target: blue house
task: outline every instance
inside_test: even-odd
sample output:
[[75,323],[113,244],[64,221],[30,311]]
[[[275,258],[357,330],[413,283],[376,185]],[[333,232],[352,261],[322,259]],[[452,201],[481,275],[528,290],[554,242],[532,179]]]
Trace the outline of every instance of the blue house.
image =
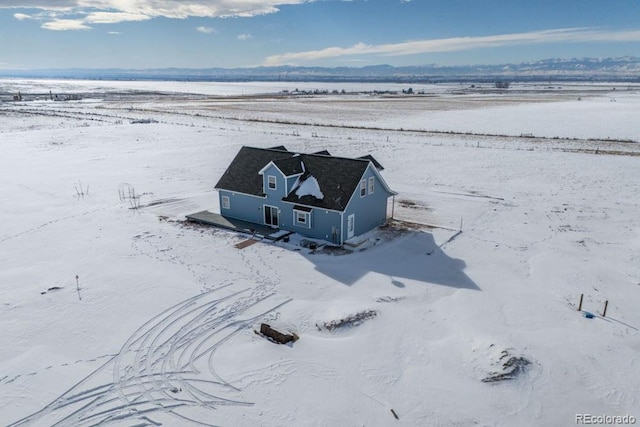
[[265,149],[245,146],[241,148],[215,187],[219,193],[221,216],[228,217],[291,231],[313,238],[325,240],[340,245],[350,239],[385,223],[387,216],[387,199],[397,193],[391,190],[380,174],[382,167],[372,156],[366,156],[356,159],[332,156],[326,151],[311,154],[293,153],[282,146]]

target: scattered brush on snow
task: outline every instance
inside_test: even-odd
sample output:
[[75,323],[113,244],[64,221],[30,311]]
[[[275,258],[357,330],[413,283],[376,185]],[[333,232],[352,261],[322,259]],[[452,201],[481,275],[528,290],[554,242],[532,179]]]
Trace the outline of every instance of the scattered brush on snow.
[[133,124],[147,124],[160,123],[156,120],[151,118],[147,118],[145,119],[139,119],[131,120],[130,123]]
[[512,356],[507,350],[503,350],[497,363],[501,363],[501,371],[492,373],[482,379],[482,382],[490,383],[516,379],[520,375],[525,372],[527,366],[531,364],[529,360],[521,356]]
[[312,253],[315,254],[323,254],[337,256],[352,254],[354,252],[349,250],[342,247],[330,245],[331,244],[326,244],[321,247]]
[[63,289],[63,287],[58,286],[54,286],[49,288],[45,291],[44,291],[40,293],[44,295],[48,292],[57,291]]
[[337,320],[330,321],[319,324],[315,324],[319,331],[333,331],[337,329],[357,326],[363,323],[367,320],[371,319],[377,316],[378,312],[375,310],[365,310],[344,318]]
[[378,228],[381,230],[387,231],[392,233],[392,235],[396,234],[400,234],[412,231],[428,229],[434,228],[431,225],[423,224],[407,221],[395,219],[388,219],[386,223]]
[[119,194],[119,198],[121,202],[129,202],[130,208],[137,210],[140,206],[140,195],[136,193],[135,188],[131,185],[127,183],[120,183],[118,190]]
[[170,222],[174,223],[173,224],[181,228],[196,230],[202,233],[207,232],[211,234],[217,234],[220,229],[205,223],[193,221],[188,219],[177,219]]
[[427,205],[422,202],[406,199],[402,199],[397,202],[399,206],[406,208],[412,209],[431,210]]
[[391,297],[393,296],[386,296],[382,297],[378,297],[376,300],[376,302],[396,302],[406,298],[403,296]]

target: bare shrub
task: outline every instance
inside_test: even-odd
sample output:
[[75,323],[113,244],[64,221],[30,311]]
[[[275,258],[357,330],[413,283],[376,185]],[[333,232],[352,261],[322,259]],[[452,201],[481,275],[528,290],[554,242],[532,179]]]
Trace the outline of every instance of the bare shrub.
[[131,209],[139,209],[140,205],[140,199],[141,195],[137,194],[134,187],[127,183],[121,183],[118,188],[119,198],[121,202],[128,202]]
[[89,195],[89,187],[88,185],[84,186],[81,181],[78,181],[78,183],[73,185],[76,192],[77,197],[81,197],[84,198],[84,197]]
[[337,320],[328,321],[321,324],[315,324],[319,331],[333,331],[337,329],[358,326],[368,320],[376,317],[379,313],[375,310],[365,310],[344,318]]

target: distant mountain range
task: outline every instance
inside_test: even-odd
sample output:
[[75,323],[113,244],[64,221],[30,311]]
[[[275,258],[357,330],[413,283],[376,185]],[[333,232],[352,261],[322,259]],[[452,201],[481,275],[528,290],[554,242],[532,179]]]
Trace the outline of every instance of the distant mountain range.
[[520,81],[542,80],[565,81],[602,81],[611,80],[640,82],[640,57],[620,57],[612,58],[547,59],[516,64],[443,66],[434,64],[417,66],[403,66],[377,65],[361,67],[309,67],[287,66],[243,68],[211,68],[201,69],[179,68],[145,69],[76,69],[0,70],[0,77],[89,79],[120,80],[174,80],[197,81],[280,81],[411,82],[417,83],[432,82],[474,81],[480,82],[501,80]]

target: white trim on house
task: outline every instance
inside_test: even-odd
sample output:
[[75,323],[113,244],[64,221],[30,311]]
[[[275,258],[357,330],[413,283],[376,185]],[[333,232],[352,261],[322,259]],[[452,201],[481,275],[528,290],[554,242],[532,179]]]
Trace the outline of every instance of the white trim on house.
[[270,166],[274,166],[282,175],[283,176],[285,176],[283,172],[277,167],[273,161],[271,161],[259,171],[258,172],[259,175],[264,175],[265,170],[269,168]]
[[373,194],[374,192],[375,180],[373,176],[368,178],[368,194]]
[[[273,227],[279,228],[280,220],[279,222],[280,213],[280,209],[276,206],[271,205],[263,204],[263,213],[262,211],[263,219],[263,223],[266,225]],[[267,222],[266,213],[266,208],[270,208],[270,214],[275,209],[276,213],[275,218],[277,223],[273,224],[273,214],[271,214],[269,219],[270,223]]]
[[221,207],[224,209],[230,209],[230,197],[226,195],[221,195]]
[[340,246],[343,246],[344,244],[344,240],[345,227],[346,229],[344,222],[344,211],[340,211]]
[[308,205],[298,202],[294,202],[285,200],[281,200],[282,203],[285,203],[294,205],[298,205],[307,207],[311,209],[323,210],[328,211],[339,213],[340,213],[344,212],[340,210],[336,210],[328,208],[317,206],[312,205]]
[[218,192],[223,191],[233,194],[231,195],[239,194],[252,197],[263,199],[266,199],[266,195],[259,196],[257,195],[247,193],[236,191],[229,190],[222,188],[218,188],[216,189]]
[[347,239],[354,237],[355,233],[355,213],[348,215],[347,222]]
[[281,174],[284,177],[288,177],[299,176],[303,174],[305,169],[304,166],[303,162],[301,162],[300,161],[303,172],[299,173],[295,173],[291,175],[285,175],[285,173],[272,161],[271,161],[259,171],[258,172],[259,175],[264,175],[265,170],[269,168],[270,166],[274,166]]
[[294,209],[293,208],[294,225],[305,228],[311,229],[311,212],[307,212]]
[[[267,188],[270,190],[277,190],[277,177],[274,175],[267,175]],[[273,184],[273,188],[271,185]],[[273,178],[273,182],[272,181]]]
[[[378,180],[383,184],[384,189],[392,195],[397,195],[398,193],[392,190],[388,185],[380,173],[372,162],[369,162],[369,167],[371,167],[373,173],[377,176]],[[366,174],[366,169],[365,172]]]
[[[362,175],[363,178],[366,174],[368,169],[371,168],[373,172],[378,178],[382,184],[385,190],[390,193],[391,196],[395,195],[399,194],[398,193],[390,189],[384,180],[371,161],[370,160],[367,169],[366,168]],[[353,198],[356,193],[356,191],[354,191],[346,205],[344,211],[347,211],[351,202]]]

